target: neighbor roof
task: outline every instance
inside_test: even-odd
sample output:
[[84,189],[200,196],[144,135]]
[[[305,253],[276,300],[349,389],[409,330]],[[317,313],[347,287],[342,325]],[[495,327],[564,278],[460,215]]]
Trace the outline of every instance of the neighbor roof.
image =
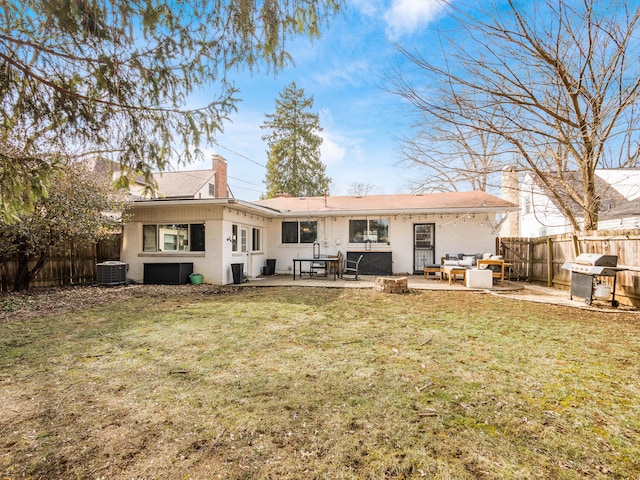
[[253,202],[258,205],[278,210],[284,214],[326,215],[337,214],[397,214],[410,213],[475,212],[501,212],[517,210],[517,205],[482,191],[472,191],[470,192],[458,192],[410,194],[352,196],[290,197],[284,196]]
[[159,193],[162,197],[169,198],[192,198],[207,184],[212,182],[215,175],[213,170],[193,170],[195,171],[172,172],[166,172],[154,174],[154,179],[157,184]]
[[[640,169],[600,169],[595,171],[595,190],[601,201],[599,216],[600,221],[615,218],[632,217],[640,215]],[[578,218],[582,218],[584,212],[574,201],[559,188],[564,203],[569,206],[573,214]],[[542,183],[538,177],[533,177],[536,184],[554,204],[558,210],[562,211],[557,199],[552,195],[546,185]],[[579,188],[581,180],[577,172],[564,172],[564,179],[575,187]],[[555,181],[554,177],[550,179],[551,183]]]

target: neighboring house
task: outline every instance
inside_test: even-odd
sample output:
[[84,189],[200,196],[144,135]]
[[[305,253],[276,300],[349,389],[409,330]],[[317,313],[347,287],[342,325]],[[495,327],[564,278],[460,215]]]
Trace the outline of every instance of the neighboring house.
[[227,179],[227,165],[225,160],[221,156],[215,155],[213,157],[211,170],[201,170],[189,171],[156,173],[153,178],[157,186],[157,191],[156,198],[176,199],[227,198],[231,196],[228,188]]
[[[114,161],[99,157],[92,157],[82,161],[87,168],[96,175],[111,183],[115,182],[125,174],[120,165]],[[147,185],[143,175],[131,175],[128,191],[130,201],[144,198],[144,192]]]
[[217,284],[232,283],[231,265],[241,263],[247,277],[259,276],[267,259],[276,259],[276,273],[290,273],[294,258],[311,258],[316,247],[323,254],[334,255],[339,251],[348,258],[365,254],[364,273],[383,274],[421,273],[424,265],[437,263],[448,253],[475,253],[495,251],[495,239],[497,235],[496,216],[517,209],[516,205],[484,192],[453,193],[293,198],[286,195],[253,203],[229,198],[150,199],[133,202],[130,212],[131,220],[125,225],[121,259],[129,265],[128,277],[137,282],[145,281],[145,268],[152,269],[155,263],[193,264],[193,271],[202,274],[206,283]]
[[[601,169],[596,171],[596,191],[601,199],[598,228],[602,230],[611,229],[636,228],[640,227],[640,169]],[[562,212],[556,200],[539,180],[535,180],[530,174],[526,174],[521,182],[519,192],[519,210],[518,217],[519,232],[504,233],[504,236],[536,237],[571,232],[572,227],[567,218]],[[571,207],[580,223],[583,218],[577,205],[569,200],[565,200]],[[571,178],[571,174],[567,174],[567,178]],[[515,211],[509,215],[516,215]]]
[[[224,158],[215,154],[212,159],[212,169],[206,170],[200,170],[156,173],[152,176],[157,188],[152,198],[179,199],[226,198],[232,197],[227,182],[227,164]],[[84,162],[97,174],[109,177],[115,182],[122,174],[120,166],[115,162],[98,158],[93,158]],[[135,174],[129,187],[129,192],[133,200],[138,200],[150,197],[146,190],[148,186],[143,177]]]

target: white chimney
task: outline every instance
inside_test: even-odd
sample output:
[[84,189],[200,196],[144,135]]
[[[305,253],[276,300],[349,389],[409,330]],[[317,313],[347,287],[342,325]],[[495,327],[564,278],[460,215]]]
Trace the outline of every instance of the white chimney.
[[[515,204],[519,205],[520,190],[519,187],[519,176],[517,171],[511,166],[505,166],[502,171],[502,177],[501,194],[503,199]],[[520,212],[519,209],[516,211],[506,213],[507,217],[500,230],[500,235],[504,237],[518,237],[520,233],[519,230],[519,222]]]

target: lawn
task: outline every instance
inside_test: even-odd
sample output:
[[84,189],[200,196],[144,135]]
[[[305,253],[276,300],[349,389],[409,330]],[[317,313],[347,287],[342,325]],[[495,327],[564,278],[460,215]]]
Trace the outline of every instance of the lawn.
[[133,286],[118,290],[86,288],[87,296],[98,301],[69,301],[68,293],[58,302],[38,298],[0,297],[5,319],[0,324],[0,479],[315,479],[640,479],[640,320],[636,313],[605,313],[526,302],[479,293],[418,291],[399,296],[354,289],[274,288],[211,289],[205,286],[172,288]]

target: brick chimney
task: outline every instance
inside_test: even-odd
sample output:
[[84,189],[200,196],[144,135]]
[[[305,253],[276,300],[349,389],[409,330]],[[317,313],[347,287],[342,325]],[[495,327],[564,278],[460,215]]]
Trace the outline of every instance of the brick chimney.
[[229,192],[227,182],[227,162],[222,156],[215,154],[212,158],[212,168],[215,174],[215,198],[229,198]]

